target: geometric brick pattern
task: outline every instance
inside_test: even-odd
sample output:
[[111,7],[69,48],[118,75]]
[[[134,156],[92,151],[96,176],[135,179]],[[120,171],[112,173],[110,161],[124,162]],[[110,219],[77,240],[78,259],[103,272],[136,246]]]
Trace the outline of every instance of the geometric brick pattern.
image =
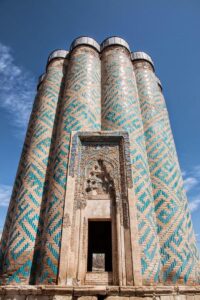
[[[119,44],[120,38],[112,38],[104,43],[105,48],[99,53],[92,39],[84,38],[84,44],[75,44],[66,59],[58,58],[51,60],[47,68],[47,73],[39,88],[33,108],[21,157],[3,233],[0,252],[0,283],[11,284],[57,284],[63,217],[63,212],[67,182],[68,163],[71,131],[116,131],[123,131],[129,135],[130,147],[130,159],[129,166],[132,173],[131,186],[136,211],[139,237],[139,252],[141,260],[142,283],[147,285],[160,283],[173,284],[183,283],[192,284],[199,282],[199,257],[180,170],[164,98],[156,80],[152,67],[148,62],[139,60],[132,62],[126,43]],[[76,156],[74,150],[72,146],[72,156]]]
[[139,241],[142,253],[141,255],[142,273],[144,284],[154,283],[159,281],[160,267],[160,260],[159,243],[156,230],[156,219],[154,209],[154,204],[148,165],[146,153],[143,128],[137,91],[137,87],[130,55],[125,48],[114,46],[105,49],[102,54],[102,130],[123,130],[129,132],[130,144],[130,150],[132,170],[133,182],[135,189],[136,205],[138,210],[137,214],[139,230]]
[[69,59],[64,92],[63,101],[61,105],[61,112],[59,120],[54,157],[54,161],[52,169],[52,177],[50,178],[48,200],[45,222],[45,227],[43,240],[44,242],[43,247],[44,251],[42,264],[42,268],[37,283],[56,283],[59,258],[60,243],[62,226],[64,199],[67,180],[68,161],[70,138],[71,131],[88,130],[100,130],[101,119],[100,111],[101,107],[100,96],[101,89],[100,82],[100,61],[98,52],[90,47],[80,46],[72,51]]
[[28,283],[32,266],[32,262],[40,212],[41,203],[45,193],[44,189],[46,172],[49,158],[49,153],[52,135],[53,126],[56,112],[58,96],[60,90],[60,86],[62,78],[63,61],[55,60],[48,66],[47,73],[43,83],[40,87],[34,104],[30,120],[24,145],[10,205],[8,215],[5,226],[2,240],[7,242],[2,244],[1,255],[2,264],[0,261],[2,278],[2,282],[9,284],[22,283]]
[[154,192],[155,210],[157,218],[157,231],[159,236],[162,267],[162,282],[167,283],[197,283],[200,278],[198,274],[199,265],[198,264],[199,259],[195,241],[194,234],[191,224],[190,214],[188,210],[186,194],[183,188],[183,183],[172,134],[170,126],[168,114],[164,99],[161,90],[156,81],[156,78],[152,68],[147,62],[136,61],[134,64],[135,71],[144,127],[147,152],[153,190]]

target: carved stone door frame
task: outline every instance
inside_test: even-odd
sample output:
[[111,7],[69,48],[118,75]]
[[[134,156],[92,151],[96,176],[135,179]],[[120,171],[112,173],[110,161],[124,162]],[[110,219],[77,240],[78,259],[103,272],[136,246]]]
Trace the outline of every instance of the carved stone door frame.
[[[83,224],[88,221],[85,218],[84,213],[87,201],[83,192],[83,185],[81,182],[81,171],[84,151],[91,143],[96,144],[96,152],[98,155],[98,159],[102,159],[109,170],[112,174],[113,182],[115,189],[115,205],[113,205],[115,212],[112,218],[112,231],[116,231],[117,249],[118,257],[117,261],[118,265],[118,276],[113,278],[113,283],[121,286],[137,284],[141,286],[142,282],[140,256],[138,241],[137,223],[134,194],[132,183],[132,179],[129,149],[129,138],[127,132],[105,132],[80,132],[72,133],[71,140],[69,163],[68,173],[63,220],[59,269],[58,284],[65,285],[83,285],[86,271],[87,255],[87,245],[82,247],[83,244],[87,239],[84,227],[88,226]],[[117,145],[119,152],[119,158],[117,163],[109,155],[113,145]],[[108,146],[108,155],[98,153],[98,147],[103,147],[102,143]],[[121,172],[115,173],[117,169]],[[83,254],[80,250],[84,248]],[[113,165],[113,169],[108,164]],[[94,153],[94,159],[97,158]]]

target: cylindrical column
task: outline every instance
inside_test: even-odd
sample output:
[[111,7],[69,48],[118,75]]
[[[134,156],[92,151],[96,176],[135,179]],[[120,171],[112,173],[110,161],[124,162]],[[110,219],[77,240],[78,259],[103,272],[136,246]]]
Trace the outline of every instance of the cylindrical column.
[[193,231],[191,227],[190,216],[187,205],[187,201],[183,186],[182,178],[170,125],[168,114],[163,95],[160,81],[156,78],[152,60],[148,55],[142,52],[137,52],[132,54],[133,65],[136,77],[145,134],[145,138],[151,177],[154,195],[155,206],[155,210],[157,218],[157,230],[160,242],[160,248],[162,263],[162,281],[165,283],[192,283],[197,282],[198,256]]
[[60,50],[53,53],[53,57],[50,57],[46,74],[38,88],[38,93],[36,97],[30,119],[26,137],[16,178],[3,235],[3,241],[1,259],[1,279],[3,284],[20,284],[18,283],[28,284],[31,270],[36,236],[38,227],[38,223],[40,212],[41,203],[45,193],[44,187],[47,167],[49,158],[49,154],[54,123],[61,82],[63,76],[64,58],[68,52]]
[[54,154],[54,160],[49,187],[48,201],[46,213],[44,235],[44,243],[43,248],[44,252],[40,275],[37,280],[38,283],[47,283],[55,284],[57,281],[60,245],[62,225],[64,200],[65,196],[67,180],[68,159],[70,143],[70,136],[72,131],[79,131],[83,130],[90,131],[101,130],[101,121],[100,110],[101,106],[100,91],[100,69],[99,46],[92,38],[83,37],[75,40],[72,44],[70,54],[64,94],[61,106],[61,112],[59,120],[56,142],[56,146]]
[[[159,282],[160,264],[159,243],[156,230],[156,219],[154,211],[154,204],[150,178],[145,145],[143,128],[136,83],[130,56],[129,46],[124,40],[115,37],[103,41],[101,59],[102,57],[102,130],[112,130],[125,131],[129,132],[130,144],[131,166],[132,170],[133,186],[135,202],[130,204],[136,207],[137,211],[138,220],[133,220],[130,215],[130,227],[133,221],[138,223],[139,240],[139,244],[141,248],[141,262],[142,270],[140,270],[142,274],[142,284],[149,284]],[[135,268],[137,268],[137,262],[135,262]],[[138,252],[138,248],[133,250]],[[133,252],[133,260],[135,259]]]

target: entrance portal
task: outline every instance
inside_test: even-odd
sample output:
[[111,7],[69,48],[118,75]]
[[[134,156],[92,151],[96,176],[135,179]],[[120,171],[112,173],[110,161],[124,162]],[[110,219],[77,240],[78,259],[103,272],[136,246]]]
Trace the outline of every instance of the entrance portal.
[[88,224],[88,254],[87,271],[90,272],[94,271],[97,272],[112,272],[112,242],[111,225],[111,221],[89,221]]
[[[84,133],[86,136],[76,133],[72,138],[72,142],[69,166],[69,180],[67,184],[67,191],[65,199],[65,204],[62,239],[61,255],[59,269],[59,282],[70,286],[75,285],[89,285],[93,286],[100,285],[117,285],[122,286],[133,285],[133,275],[132,242],[135,241],[134,236],[137,232],[137,223],[133,226],[133,230],[130,230],[129,222],[136,219],[134,207],[135,200],[131,191],[132,187],[131,172],[129,168],[129,161],[127,157],[128,150],[124,151],[128,141],[128,135],[122,136],[113,131],[111,139],[108,132],[101,136],[98,132],[93,135]],[[137,257],[136,274],[139,274],[140,253],[136,251]],[[130,220],[129,213],[129,206],[134,217]],[[133,249],[140,249],[136,247]]]

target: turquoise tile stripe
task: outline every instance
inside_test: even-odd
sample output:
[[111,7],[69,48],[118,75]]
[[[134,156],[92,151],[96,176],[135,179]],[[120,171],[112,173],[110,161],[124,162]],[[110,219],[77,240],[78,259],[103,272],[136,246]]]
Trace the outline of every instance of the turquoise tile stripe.
[[122,47],[115,46],[105,49],[102,54],[102,130],[121,130],[129,132],[130,144],[130,149],[133,184],[135,190],[137,210],[139,237],[139,243],[141,247],[141,257],[143,284],[157,283],[159,279],[161,265],[159,247],[159,242],[157,237],[156,224],[156,218],[154,208],[154,203],[146,152],[144,137],[143,127],[137,91],[137,86],[129,53]]
[[157,231],[159,236],[162,267],[162,282],[177,284],[179,283],[190,284],[198,283],[200,279],[199,274],[199,259],[194,233],[192,228],[190,214],[188,210],[187,198],[183,188],[183,183],[170,124],[167,110],[161,90],[156,81],[155,75],[147,62],[134,62],[134,66],[137,84],[144,127],[147,152],[153,190],[154,192],[155,210],[157,218]]
[[37,279],[37,283],[42,284],[56,284],[57,280],[61,234],[62,229],[63,209],[67,180],[67,176],[69,149],[71,131],[87,130],[91,131],[101,130],[101,116],[100,112],[101,108],[100,61],[99,54],[92,48],[85,46],[80,46],[72,51],[70,56],[61,111],[58,126],[56,145],[53,164],[51,169],[52,175],[49,185],[48,204],[46,212],[45,225],[43,241],[43,258],[41,264],[42,268]]
[[41,85],[35,100],[20,161],[18,170],[12,195],[2,239],[3,241],[0,252],[0,279],[3,284],[12,284],[21,283],[28,284],[30,279],[36,237],[38,229],[38,224],[42,199],[45,193],[44,187],[52,135],[53,128],[57,105],[58,95],[60,91],[60,86],[63,74],[63,60],[54,60],[49,66],[44,81]]

